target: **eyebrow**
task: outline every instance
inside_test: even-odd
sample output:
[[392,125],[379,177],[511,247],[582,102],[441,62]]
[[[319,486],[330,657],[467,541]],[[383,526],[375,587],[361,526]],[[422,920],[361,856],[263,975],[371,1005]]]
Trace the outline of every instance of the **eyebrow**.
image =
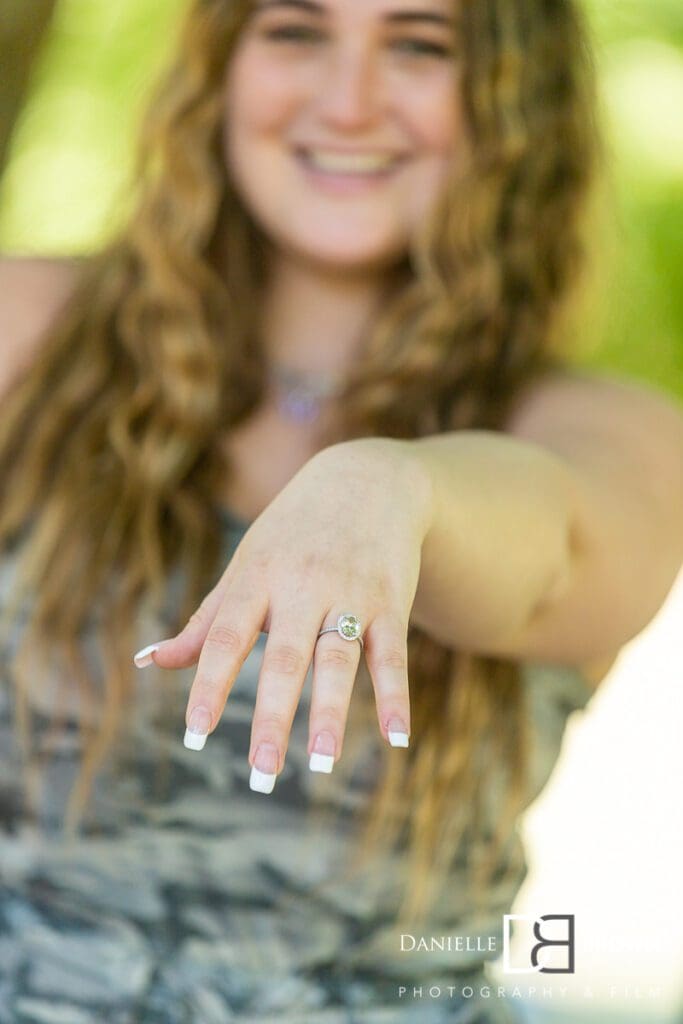
[[[452,19],[448,16],[432,10],[428,11],[408,10],[388,11],[384,16],[384,20],[390,23],[405,23],[426,22],[439,25],[452,26]],[[257,11],[276,8],[289,8],[320,16],[326,13],[324,6],[314,0],[261,0],[254,5]]]

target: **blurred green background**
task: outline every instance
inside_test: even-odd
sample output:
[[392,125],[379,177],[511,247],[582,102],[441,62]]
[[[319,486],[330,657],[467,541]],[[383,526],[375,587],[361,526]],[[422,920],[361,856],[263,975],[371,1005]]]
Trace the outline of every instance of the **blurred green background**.
[[[679,0],[584,0],[592,27],[600,76],[602,117],[608,148],[608,168],[593,226],[596,265],[581,331],[581,363],[625,372],[683,397],[683,263],[680,250],[683,237],[683,3]],[[0,183],[0,249],[5,252],[48,255],[85,253],[101,245],[126,212],[126,200],[136,126],[150,86],[170,51],[185,0],[30,0],[2,0],[10,16],[0,38],[5,55],[19,52],[30,36],[23,21],[52,6],[55,12],[44,34],[35,33],[36,56],[25,93],[18,72],[12,88],[23,100],[9,143],[6,168]],[[3,110],[6,126],[14,112]]]

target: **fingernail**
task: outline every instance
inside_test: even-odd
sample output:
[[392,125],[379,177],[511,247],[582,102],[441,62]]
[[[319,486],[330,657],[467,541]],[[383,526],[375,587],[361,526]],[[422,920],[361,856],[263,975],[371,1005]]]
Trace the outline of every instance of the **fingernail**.
[[190,716],[189,723],[184,736],[184,746],[190,749],[199,751],[204,748],[211,723],[211,716],[206,708],[199,706],[194,708]]
[[158,650],[162,643],[161,641],[145,647],[136,653],[133,658],[135,665],[140,668],[145,667],[153,663],[152,654]]
[[322,731],[316,737],[314,745],[314,751],[311,753],[309,761],[309,770],[316,772],[332,773],[334,765],[335,741],[333,735],[328,731]]
[[272,793],[277,775],[278,759],[278,751],[274,744],[268,743],[261,743],[257,749],[254,763],[252,767],[249,784],[252,790],[264,793]]
[[387,729],[389,741],[392,747],[408,747],[409,743],[409,736],[404,722],[398,718],[392,718],[388,724]]

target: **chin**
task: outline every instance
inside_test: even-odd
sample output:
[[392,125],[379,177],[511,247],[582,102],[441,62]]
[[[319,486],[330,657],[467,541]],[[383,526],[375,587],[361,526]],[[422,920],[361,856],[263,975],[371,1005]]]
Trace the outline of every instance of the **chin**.
[[287,252],[306,262],[332,270],[349,273],[366,273],[390,268],[406,255],[407,243],[390,245],[379,247],[375,246],[359,247],[358,245],[350,246],[323,247],[290,241],[284,248]]

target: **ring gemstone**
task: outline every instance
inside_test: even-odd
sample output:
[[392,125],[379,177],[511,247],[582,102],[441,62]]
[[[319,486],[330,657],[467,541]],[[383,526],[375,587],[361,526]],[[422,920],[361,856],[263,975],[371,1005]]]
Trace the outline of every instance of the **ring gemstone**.
[[361,630],[361,625],[360,621],[355,615],[349,614],[343,614],[339,616],[337,623],[337,629],[339,633],[344,639],[353,640],[360,638]]

